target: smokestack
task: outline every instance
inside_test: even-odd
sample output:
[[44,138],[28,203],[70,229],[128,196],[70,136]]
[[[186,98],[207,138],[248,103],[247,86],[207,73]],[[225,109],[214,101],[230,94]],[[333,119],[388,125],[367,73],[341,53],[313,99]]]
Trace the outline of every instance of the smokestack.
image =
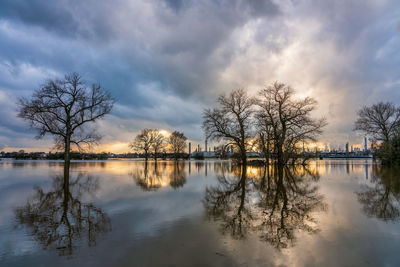
[[191,142],[189,142],[189,156],[191,153]]
[[207,145],[207,137],[205,140],[205,152],[209,151],[206,149],[208,148]]
[[367,139],[365,135],[364,140],[365,144],[364,149],[365,152],[367,152]]
[[200,145],[198,143],[198,152],[200,152]]

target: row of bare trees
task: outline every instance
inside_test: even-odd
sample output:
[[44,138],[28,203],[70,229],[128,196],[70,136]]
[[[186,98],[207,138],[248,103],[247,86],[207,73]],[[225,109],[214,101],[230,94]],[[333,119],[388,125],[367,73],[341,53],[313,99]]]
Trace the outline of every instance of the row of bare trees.
[[187,138],[182,132],[176,131],[169,134],[162,130],[154,129],[148,129],[146,128],[141,131],[130,144],[130,148],[139,153],[142,153],[147,161],[151,153],[156,161],[158,155],[162,152],[166,153],[168,151],[173,154],[174,158],[177,160],[184,152],[186,145]]
[[276,160],[278,164],[287,164],[291,159],[293,163],[298,158],[302,144],[314,141],[322,132],[322,128],[327,124],[325,118],[312,118],[311,113],[318,107],[316,102],[312,97],[308,97],[301,99],[295,98],[295,91],[289,86],[282,83],[276,82],[271,85],[264,88],[259,91],[256,97],[248,95],[244,89],[233,90],[229,95],[221,95],[217,100],[219,107],[211,109],[205,109],[203,115],[203,128],[207,136],[210,140],[223,141],[233,145],[238,153],[243,164],[247,163],[247,153],[257,147],[259,151],[263,152],[268,163],[272,159]]
[[[244,89],[236,90],[227,95],[222,95],[218,98],[219,108],[205,109],[203,127],[209,140],[223,140],[235,147],[243,163],[247,160],[246,152],[251,151],[256,147],[265,154],[266,160],[275,159],[280,163],[285,164],[291,159],[295,160],[299,153],[299,144],[315,140],[326,123],[325,118],[317,119],[311,118],[311,113],[316,107],[316,101],[309,97],[297,100],[294,96],[294,90],[289,86],[277,82],[259,91],[257,97],[249,96]],[[38,138],[51,133],[55,138],[56,144],[65,151],[66,168],[69,168],[71,146],[75,145],[79,148],[83,145],[90,145],[97,142],[100,137],[95,130],[93,122],[102,118],[110,112],[114,104],[114,100],[109,93],[98,85],[87,86],[79,74],[73,73],[60,80],[49,80],[38,90],[34,94],[31,99],[20,98],[19,117],[31,122],[31,127],[38,130]],[[139,133],[131,144],[131,148],[138,152],[143,153],[147,160],[151,152],[156,157],[162,151],[170,151],[176,159],[184,153],[187,139],[183,133],[176,131],[167,136],[162,131],[151,129],[144,129]]]

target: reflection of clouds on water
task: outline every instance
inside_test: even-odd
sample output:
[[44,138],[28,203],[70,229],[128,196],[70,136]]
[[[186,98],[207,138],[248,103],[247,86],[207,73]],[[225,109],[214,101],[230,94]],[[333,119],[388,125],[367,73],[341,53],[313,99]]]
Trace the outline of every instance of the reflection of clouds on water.
[[[274,266],[318,266],[357,265],[365,259],[373,266],[396,265],[399,259],[397,251],[400,241],[397,237],[398,224],[369,219],[363,214],[355,192],[365,185],[374,187],[372,176],[366,182],[364,161],[350,162],[350,176],[346,174],[346,163],[337,161],[331,166],[324,161],[314,162],[307,168],[293,168],[288,171],[296,177],[295,182],[297,186],[294,191],[289,187],[295,186],[291,180],[283,180],[283,187],[286,191],[288,203],[285,221],[286,232],[282,230],[282,234],[293,233],[294,242],[281,235],[280,244],[287,243],[287,249],[275,250],[269,240],[259,242],[263,233],[269,234],[268,217],[259,211],[269,211],[274,194],[281,186],[275,169],[271,166],[268,173],[263,167],[248,167],[246,171],[245,198],[242,216],[242,239],[233,239],[231,229],[238,233],[241,228],[226,228],[226,235],[221,235],[222,217],[213,222],[204,221],[204,211],[205,187],[226,189],[235,187],[241,180],[241,171],[228,161],[192,161],[183,163],[187,182],[177,190],[168,185],[151,192],[143,190],[131,176],[132,171],[143,162],[131,161],[107,161],[104,167],[94,161],[90,164],[78,163],[71,170],[71,177],[76,178],[79,173],[84,172],[99,178],[94,195],[83,192],[81,202],[92,202],[106,212],[112,220],[112,232],[98,238],[95,248],[88,247],[85,237],[66,264],[112,266],[125,259],[145,264],[151,262],[155,265],[185,265],[188,261],[210,259],[205,265],[236,266],[245,262],[250,266],[258,266],[260,262]],[[24,168],[4,169],[0,167],[0,214],[4,214],[6,201],[10,198],[16,199],[8,207],[24,206],[26,199],[18,200],[21,195],[33,195],[32,184],[40,185],[44,192],[54,192],[50,178],[58,168],[51,167],[45,162],[38,162],[40,168],[27,163]],[[48,260],[52,266],[61,266],[64,258],[44,251],[37,241],[26,237],[26,226],[11,232],[7,224],[14,219],[14,211],[10,217],[0,217],[0,251],[8,255],[8,260],[0,255],[0,261],[24,263],[26,258],[34,257],[38,263]],[[324,195],[323,203],[329,204],[329,210],[312,211],[307,214],[318,221],[314,224],[308,220],[304,221],[321,231],[314,235],[298,228],[297,220],[289,213],[301,207],[303,190],[311,191],[317,182],[319,187],[314,196]],[[226,198],[231,210],[226,214],[231,218],[237,217],[238,205],[242,191],[240,187],[231,198]],[[280,222],[279,218],[284,202],[284,193],[280,193],[272,222]],[[217,178],[222,175],[233,187],[226,187]],[[277,241],[276,232],[266,237]],[[300,195],[299,204],[292,199]],[[266,221],[264,228],[254,227],[260,225]],[[206,162],[208,176],[204,176]],[[165,164],[175,164],[169,161]],[[247,222],[250,226],[245,228]]]
[[57,250],[60,255],[71,255],[76,247],[82,246],[85,240],[87,246],[95,246],[99,235],[111,230],[111,221],[107,214],[91,203],[84,203],[80,200],[87,194],[91,194],[98,189],[98,179],[90,176],[79,173],[75,179],[70,180],[69,173],[62,177],[61,175],[53,177],[53,182],[52,189],[46,193],[41,187],[35,186],[34,189],[35,193],[29,198],[24,206],[18,207],[15,211],[16,220],[20,224],[25,226],[29,231],[30,235],[42,245],[44,249]]
[[236,177],[228,178],[222,174],[218,176],[219,185],[207,188],[203,202],[207,213],[210,218],[220,222],[221,231],[225,233],[229,232],[234,238],[242,239],[246,237],[249,232],[256,232],[261,239],[279,249],[294,245],[296,239],[295,234],[297,230],[315,234],[318,230],[317,221],[313,216],[313,212],[325,210],[327,205],[323,203],[323,197],[318,192],[318,187],[312,182],[319,179],[318,173],[303,167],[296,167],[290,168],[284,167],[271,166],[263,167],[234,168],[233,172]]

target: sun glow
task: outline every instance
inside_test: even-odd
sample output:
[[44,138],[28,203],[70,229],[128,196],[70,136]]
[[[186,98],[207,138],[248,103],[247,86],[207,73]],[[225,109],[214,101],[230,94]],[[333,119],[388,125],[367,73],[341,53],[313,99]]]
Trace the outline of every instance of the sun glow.
[[170,136],[171,133],[169,131],[162,129],[163,130],[159,130],[159,131],[162,135],[166,137]]

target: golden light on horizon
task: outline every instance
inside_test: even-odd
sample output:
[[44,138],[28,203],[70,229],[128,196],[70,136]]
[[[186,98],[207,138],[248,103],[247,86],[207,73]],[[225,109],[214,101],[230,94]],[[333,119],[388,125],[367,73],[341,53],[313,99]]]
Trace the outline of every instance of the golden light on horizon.
[[172,134],[168,131],[164,129],[159,130],[159,132],[165,137],[167,137],[171,135]]

